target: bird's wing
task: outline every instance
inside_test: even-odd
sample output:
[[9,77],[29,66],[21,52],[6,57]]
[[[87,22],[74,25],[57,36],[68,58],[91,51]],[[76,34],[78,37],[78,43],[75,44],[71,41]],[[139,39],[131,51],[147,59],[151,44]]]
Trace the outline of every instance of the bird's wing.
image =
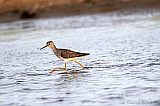
[[66,58],[72,58],[84,56],[88,55],[90,54],[86,53],[75,52],[71,50],[67,49],[59,49],[60,53],[61,53],[61,57]]

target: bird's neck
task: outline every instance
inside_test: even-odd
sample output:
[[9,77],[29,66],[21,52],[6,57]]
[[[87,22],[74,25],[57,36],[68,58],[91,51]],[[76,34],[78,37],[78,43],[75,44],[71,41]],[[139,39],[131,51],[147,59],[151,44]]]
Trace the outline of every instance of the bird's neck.
[[54,52],[58,51],[57,50],[56,46],[54,45],[52,46],[51,47],[51,48],[53,51]]

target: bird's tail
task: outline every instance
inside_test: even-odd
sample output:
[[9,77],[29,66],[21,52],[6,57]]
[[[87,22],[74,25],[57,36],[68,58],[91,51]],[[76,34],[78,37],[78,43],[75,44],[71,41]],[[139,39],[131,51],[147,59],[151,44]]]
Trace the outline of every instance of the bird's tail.
[[81,57],[82,56],[86,56],[91,54],[89,53],[83,53],[77,52],[77,54]]

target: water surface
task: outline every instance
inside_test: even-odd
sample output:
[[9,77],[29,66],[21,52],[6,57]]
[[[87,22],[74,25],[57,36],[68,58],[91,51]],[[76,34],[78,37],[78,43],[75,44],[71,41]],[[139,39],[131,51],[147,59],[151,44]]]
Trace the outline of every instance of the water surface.
[[[141,106],[160,106],[160,36],[160,15],[158,12],[152,13],[135,14],[131,15],[103,14],[87,16],[78,16],[55,19],[47,19],[23,21],[0,24],[0,100],[0,105],[4,106],[9,105],[22,106],[33,106],[37,105],[42,106],[47,106],[51,105],[58,106],[75,106],[84,105],[99,106],[97,105],[106,106],[136,105]],[[65,75],[60,72],[48,73],[48,71],[56,67],[63,67],[63,62],[53,55],[52,51],[48,48],[41,51],[39,50],[48,40],[53,40],[58,47],[63,48],[67,48],[81,52],[88,52],[92,54],[79,61],[85,65],[84,71]],[[78,65],[74,63],[68,63],[67,67],[76,70],[80,69]]]

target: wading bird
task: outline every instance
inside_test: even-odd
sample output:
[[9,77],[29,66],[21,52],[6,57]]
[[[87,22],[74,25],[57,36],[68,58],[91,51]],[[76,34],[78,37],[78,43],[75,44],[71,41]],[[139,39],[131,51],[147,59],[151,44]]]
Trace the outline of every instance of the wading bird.
[[66,63],[70,61],[72,61],[80,65],[82,70],[84,68],[82,64],[81,64],[77,61],[76,60],[88,55],[90,54],[88,53],[83,53],[77,52],[67,49],[63,49],[57,48],[53,42],[54,41],[48,41],[45,46],[40,49],[41,50],[46,47],[50,47],[53,51],[56,56],[60,59],[64,61],[64,68],[61,69],[67,70],[67,68]]

